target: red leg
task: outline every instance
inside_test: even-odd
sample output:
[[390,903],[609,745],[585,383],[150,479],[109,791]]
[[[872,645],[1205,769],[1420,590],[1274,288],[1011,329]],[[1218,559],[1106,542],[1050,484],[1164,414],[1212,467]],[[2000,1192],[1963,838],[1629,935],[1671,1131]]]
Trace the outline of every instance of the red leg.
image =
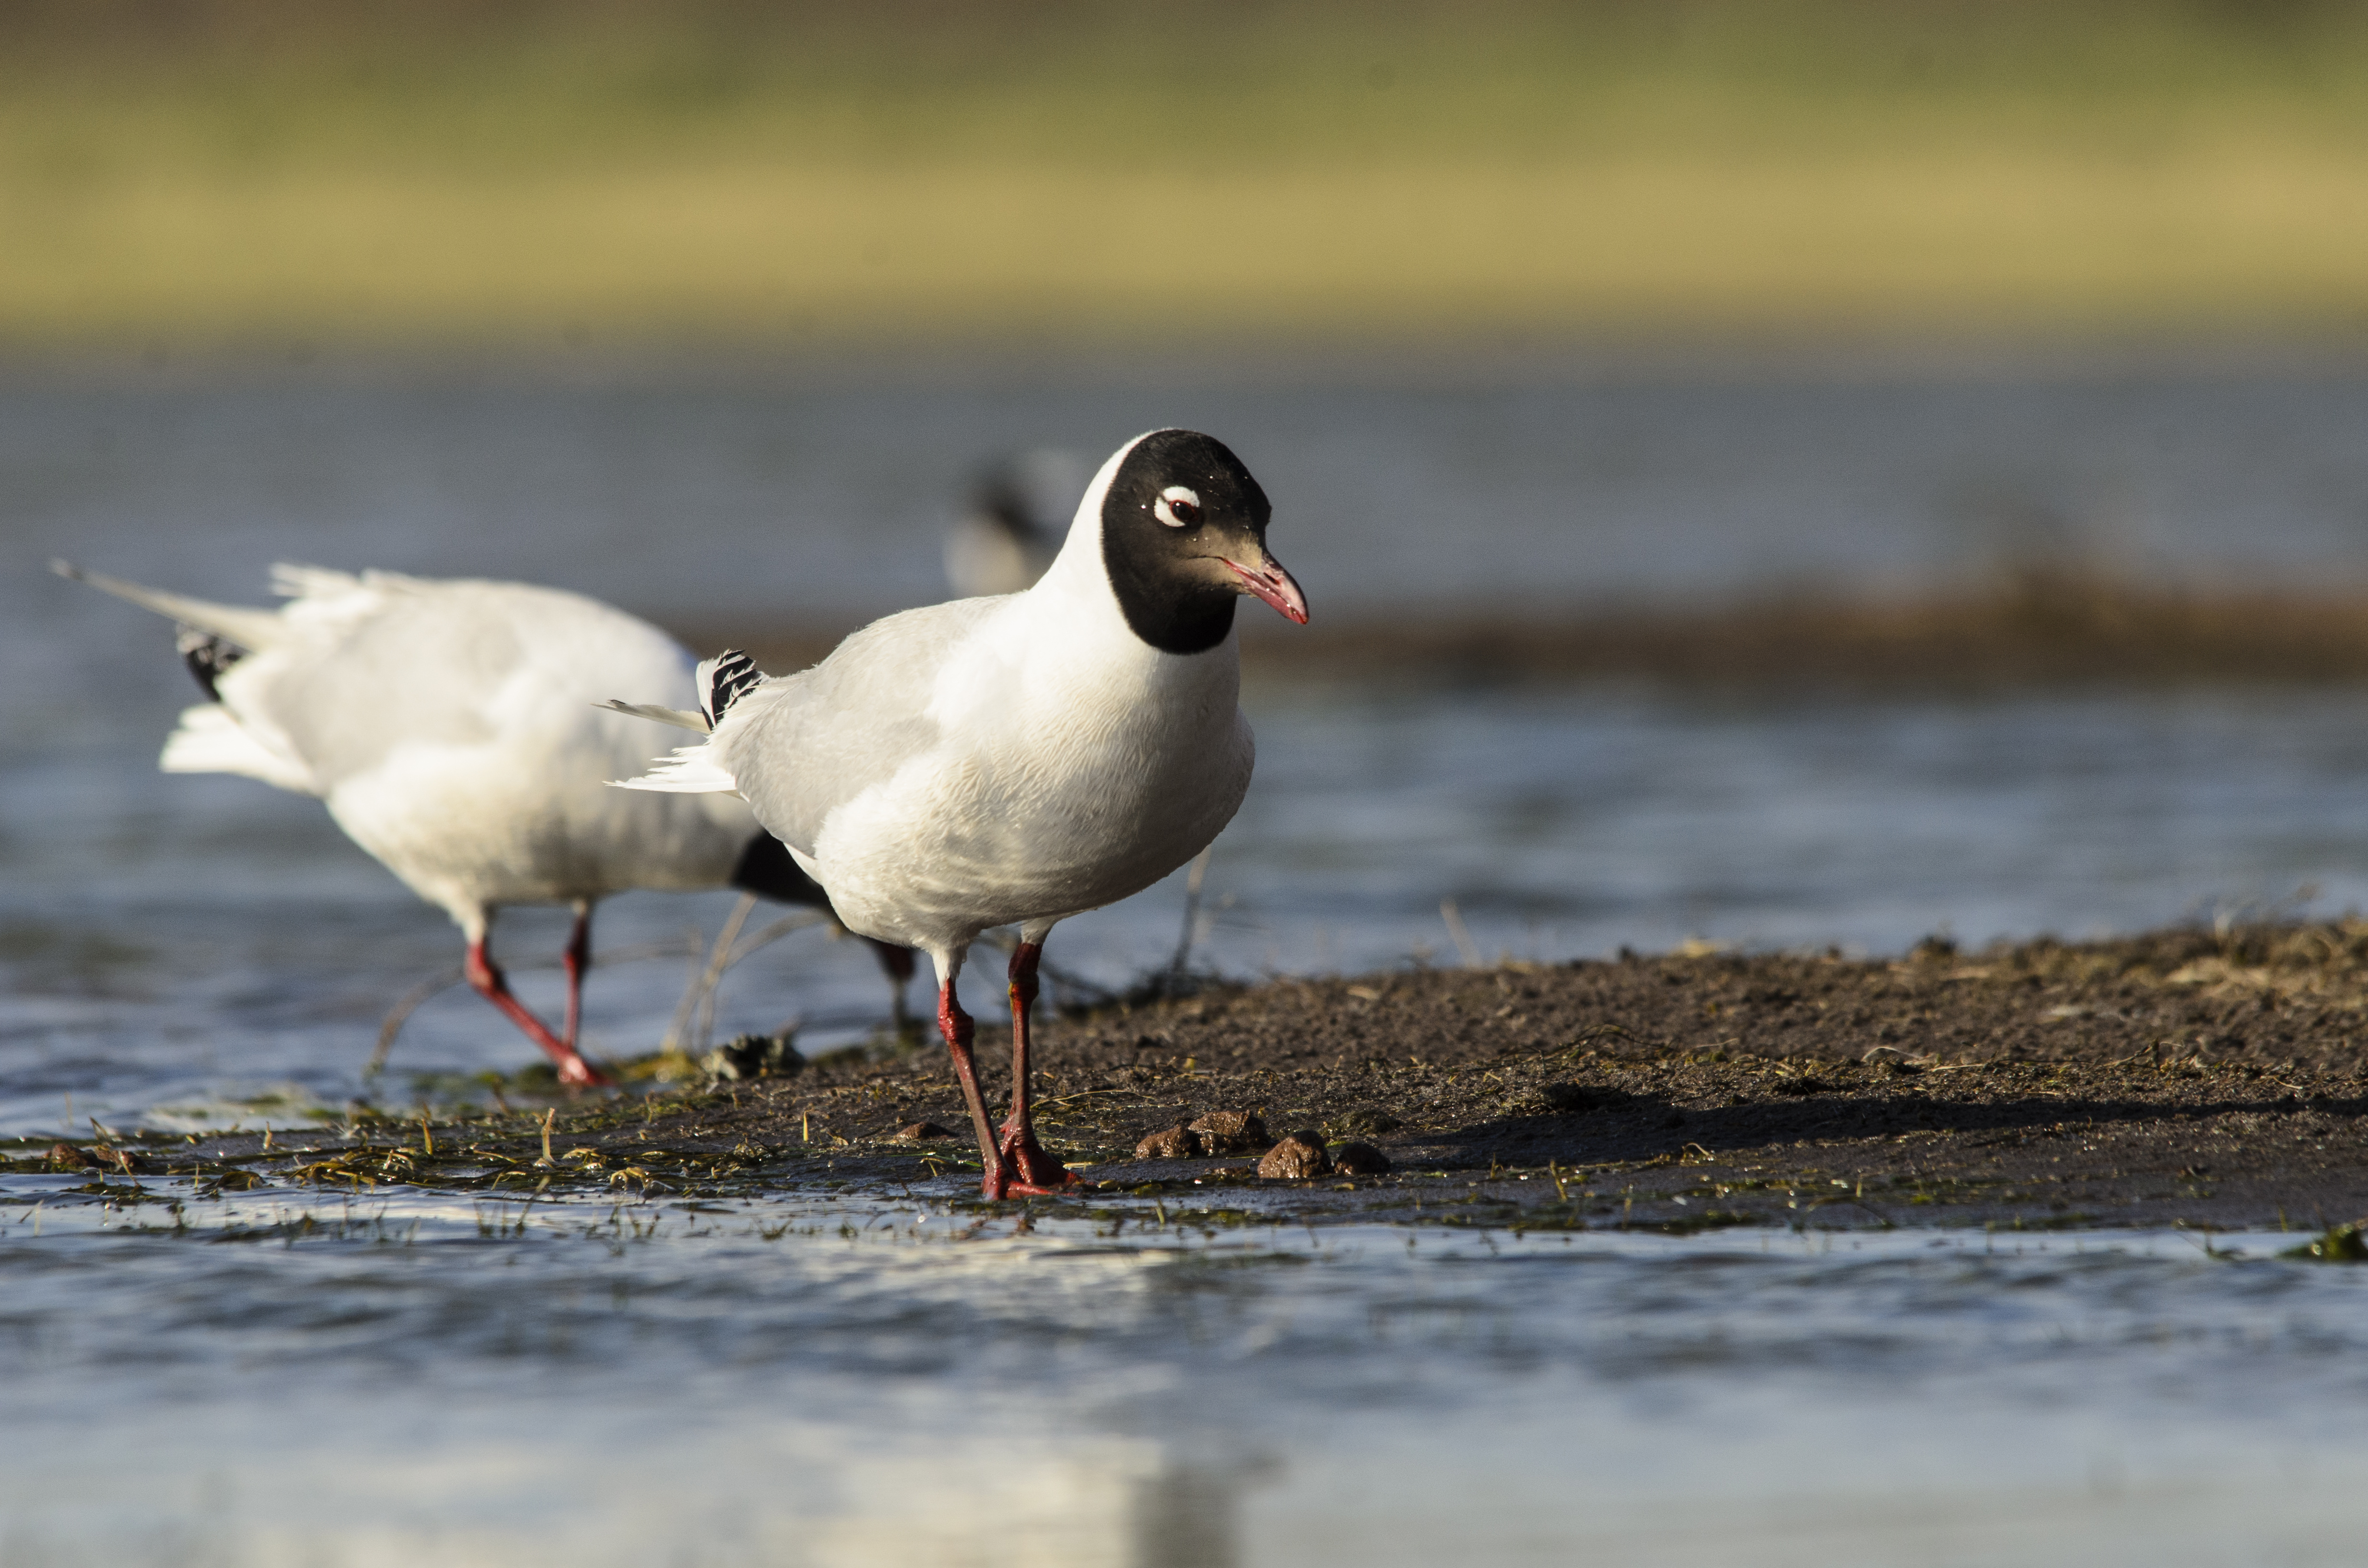
[[1053,1193],[1074,1183],[1077,1178],[1040,1145],[1034,1134],[1030,1113],[1030,1015],[1038,994],[1037,968],[1042,944],[1022,941],[1014,949],[1008,971],[1013,1023],[1013,1084],[1011,1114],[1000,1130],[999,1151],[1018,1178],[1011,1190],[1027,1193]]
[[988,1120],[975,1073],[972,1049],[973,1023],[956,999],[953,976],[949,975],[941,982],[939,1020],[960,1085],[968,1107],[983,1159],[983,1190],[987,1199],[999,1200],[1007,1195],[1008,1179]]
[[572,1086],[605,1085],[612,1082],[585,1061],[571,1045],[554,1037],[536,1017],[516,999],[501,971],[491,962],[483,937],[469,944],[463,971],[471,985],[506,1015],[557,1065],[560,1082]]
[[567,984],[563,1041],[572,1051],[576,1047],[579,1037],[582,981],[590,965],[589,932],[591,906],[588,903],[578,906],[570,939],[563,954],[563,960]]

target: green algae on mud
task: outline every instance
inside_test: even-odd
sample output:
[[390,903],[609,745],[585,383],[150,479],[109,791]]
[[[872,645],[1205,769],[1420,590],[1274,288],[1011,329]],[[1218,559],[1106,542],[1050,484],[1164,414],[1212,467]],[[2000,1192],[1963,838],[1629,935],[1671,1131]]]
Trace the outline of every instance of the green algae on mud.
[[2290,1249],[2280,1256],[2297,1260],[2346,1264],[2368,1263],[2368,1238],[2363,1238],[2362,1224],[2330,1225],[2320,1236],[2303,1245]]
[[[1520,1231],[1614,1227],[1686,1233],[1747,1223],[1850,1228],[1952,1223],[2032,1230],[2083,1225],[2334,1230],[2368,1212],[2368,922],[2169,930],[2086,945],[2041,940],[1968,953],[1935,940],[1896,960],[1705,952],[1271,983],[1047,1017],[1042,1028],[1039,1126],[1081,1176],[1075,1202],[1141,1208],[1210,1227],[1340,1218]],[[397,1183],[520,1200],[545,1194],[694,1203],[780,1191],[893,1193],[968,1204],[979,1166],[953,1142],[899,1142],[910,1123],[967,1121],[938,1048],[885,1043],[777,1076],[723,1085],[671,1085],[541,1106],[400,1116],[356,1107],[339,1125],[262,1134],[151,1134],[0,1147],[8,1169],[80,1171],[94,1199],[140,1203],[143,1175],[188,1176],[213,1193],[267,1184],[358,1193]],[[1136,1160],[1142,1135],[1215,1109],[1258,1110],[1269,1126],[1371,1141],[1393,1162],[1384,1176],[1265,1181],[1244,1157]]]

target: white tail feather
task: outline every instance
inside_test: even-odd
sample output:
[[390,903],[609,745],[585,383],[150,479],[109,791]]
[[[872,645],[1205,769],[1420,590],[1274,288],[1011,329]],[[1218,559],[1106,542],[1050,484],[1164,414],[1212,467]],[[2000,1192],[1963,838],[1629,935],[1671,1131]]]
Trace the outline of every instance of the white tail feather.
[[595,706],[597,707],[701,733],[706,733],[710,727],[703,713],[654,705],[630,704],[615,699]]
[[717,761],[710,746],[703,744],[676,749],[670,756],[655,764],[647,774],[630,780],[613,781],[615,787],[656,792],[696,793],[737,792],[736,778]]
[[170,773],[227,773],[254,778],[283,789],[308,795],[318,793],[309,771],[297,762],[277,755],[261,744],[219,704],[196,705],[182,711],[178,726],[168,738],[159,761],[161,770]]
[[279,641],[284,629],[277,611],[223,605],[151,588],[84,570],[63,560],[52,560],[50,566],[56,574],[75,580],[180,622],[222,637],[248,651],[260,651]]

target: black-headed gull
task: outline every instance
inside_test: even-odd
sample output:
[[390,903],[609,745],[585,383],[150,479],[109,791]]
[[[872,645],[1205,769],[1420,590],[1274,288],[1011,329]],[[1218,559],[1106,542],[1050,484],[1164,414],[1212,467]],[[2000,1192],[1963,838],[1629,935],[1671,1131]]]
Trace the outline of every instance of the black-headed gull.
[[[1193,858],[1234,816],[1252,775],[1253,735],[1237,705],[1236,598],[1251,594],[1304,625],[1306,599],[1266,548],[1269,501],[1233,452],[1207,435],[1167,428],[1130,440],[1096,474],[1053,567],[1026,593],[956,601],[892,616],[854,633],[820,665],[799,674],[764,678],[741,653],[700,665],[701,715],[627,709],[712,732],[630,785],[646,792],[736,791],[822,887],[849,930],[930,954],[939,981],[939,1020],[980,1145],[988,1197],[1053,1191],[1073,1178],[1035,1140],[1029,1108],[1029,1022],[1042,942],[1057,921],[1137,892]],[[1013,1105],[999,1131],[990,1129],[972,1058],[973,1022],[958,1005],[954,983],[970,946],[987,927],[1020,927],[1008,973],[1013,1017]]]
[[958,597],[1019,593],[1033,585],[1057,556],[1064,539],[1058,519],[1071,513],[1089,474],[1084,462],[1066,451],[1041,448],[1007,459],[985,473],[974,489],[969,508],[948,533],[943,549],[947,578]]
[[[160,758],[164,771],[237,773],[321,799],[344,832],[421,897],[449,912],[467,938],[465,977],[556,1063],[563,1083],[605,1083],[576,1049],[592,907],[601,896],[631,889],[692,891],[732,886],[784,902],[827,905],[824,893],[736,800],[626,797],[605,784],[656,756],[649,728],[594,706],[625,682],[691,696],[694,657],[657,628],[589,597],[541,586],[275,565],[273,587],[289,601],[276,609],[220,605],[84,572],[61,561],[52,569],[180,622],[179,651],[210,700],[185,710]],[[571,904],[576,916],[564,957],[567,994],[563,1028],[556,1034],[517,999],[488,952],[487,929],[496,908],[508,903]],[[910,953],[882,951],[893,981],[911,974]]]

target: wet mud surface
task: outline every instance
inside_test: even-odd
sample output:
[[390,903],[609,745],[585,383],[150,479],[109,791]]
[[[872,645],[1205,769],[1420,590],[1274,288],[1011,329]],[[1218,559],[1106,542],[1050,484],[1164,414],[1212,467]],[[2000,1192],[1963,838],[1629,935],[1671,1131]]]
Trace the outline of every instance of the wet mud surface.
[[[1620,1226],[1688,1232],[1729,1224],[2278,1227],[2310,1233],[2368,1216],[2368,923],[2169,931],[2100,944],[2033,943],[1968,953],[1931,942],[1900,960],[1701,953],[1268,983],[1042,1019],[1039,1028],[1039,1131],[1080,1178],[1074,1201],[1131,1203],[1242,1221],[1404,1219],[1523,1229]],[[200,1192],[286,1185],[359,1192],[396,1181],[471,1188],[521,1200],[550,1191],[697,1200],[787,1188],[883,1187],[949,1201],[975,1194],[977,1159],[940,1045],[882,1040],[758,1079],[648,1085],[570,1102],[456,1116],[357,1108],[342,1122],[261,1140],[125,1135],[6,1150],[13,1167],[84,1176],[73,1191],[136,1203],[149,1176],[194,1176]],[[981,1028],[990,1098],[1004,1087],[1005,1035]]]

